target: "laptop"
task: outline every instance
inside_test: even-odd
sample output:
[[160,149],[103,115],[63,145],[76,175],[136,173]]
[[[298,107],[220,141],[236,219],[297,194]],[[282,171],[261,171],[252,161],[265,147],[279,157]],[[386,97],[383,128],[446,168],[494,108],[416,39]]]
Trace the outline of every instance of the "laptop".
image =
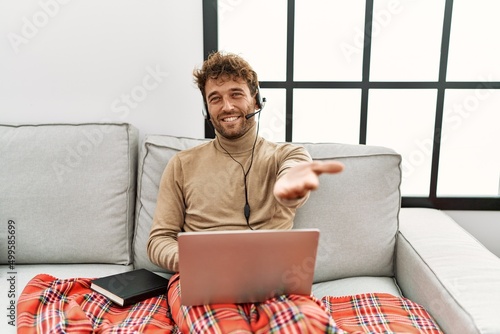
[[181,282],[181,305],[196,305],[230,303],[262,302],[270,298],[284,294],[290,294],[311,295],[319,238],[319,229],[297,229],[295,230],[258,230],[183,232],[178,234],[179,256],[179,270]]

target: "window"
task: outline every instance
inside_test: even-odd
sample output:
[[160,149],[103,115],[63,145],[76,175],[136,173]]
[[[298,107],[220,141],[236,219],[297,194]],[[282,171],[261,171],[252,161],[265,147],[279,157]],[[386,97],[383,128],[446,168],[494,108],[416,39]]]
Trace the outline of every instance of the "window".
[[[403,178],[401,186],[402,194],[409,196],[419,196],[428,197],[431,177],[434,130],[435,106],[437,93],[437,89],[372,89],[369,94],[367,134],[367,143],[390,147],[402,154],[402,164]],[[409,103],[409,101],[419,101],[419,103]]]
[[[250,62],[258,73],[263,96],[267,98],[266,108],[261,117],[260,134],[273,141],[332,142],[356,143],[391,147],[402,155],[403,180],[402,184],[403,206],[417,206],[466,210],[500,210],[500,42],[496,14],[500,9],[500,2],[493,0],[352,0],[348,1],[332,0],[204,0],[204,25],[205,55],[216,49],[239,53]],[[212,137],[211,131],[207,126],[205,135]]]

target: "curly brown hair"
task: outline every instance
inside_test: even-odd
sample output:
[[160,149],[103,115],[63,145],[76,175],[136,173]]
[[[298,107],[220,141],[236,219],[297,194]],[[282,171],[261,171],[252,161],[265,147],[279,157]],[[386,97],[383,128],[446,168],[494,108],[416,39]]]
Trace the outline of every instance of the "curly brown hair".
[[252,95],[256,95],[258,88],[258,79],[257,74],[245,59],[233,53],[227,53],[220,51],[210,53],[207,60],[203,64],[201,69],[195,69],[193,72],[194,80],[201,92],[204,99],[205,99],[205,86],[208,79],[217,79],[225,76],[232,79],[241,78],[246,82]]

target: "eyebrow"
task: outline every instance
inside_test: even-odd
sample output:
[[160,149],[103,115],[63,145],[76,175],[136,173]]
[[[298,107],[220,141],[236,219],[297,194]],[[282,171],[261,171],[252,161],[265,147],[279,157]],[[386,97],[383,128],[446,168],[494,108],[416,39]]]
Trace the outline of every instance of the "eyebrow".
[[[229,91],[232,92],[244,92],[244,90],[242,88],[238,87],[233,87],[235,88],[230,88]],[[220,94],[218,90],[212,92],[207,95],[207,100],[208,100],[214,95]]]

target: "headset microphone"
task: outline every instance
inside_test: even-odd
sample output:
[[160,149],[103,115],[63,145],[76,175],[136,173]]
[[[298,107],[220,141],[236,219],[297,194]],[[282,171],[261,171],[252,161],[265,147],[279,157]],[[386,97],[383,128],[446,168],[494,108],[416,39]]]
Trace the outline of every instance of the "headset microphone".
[[245,116],[246,119],[250,119],[252,117],[261,112],[264,107],[266,102],[266,98],[264,97],[263,99],[260,95],[260,87],[257,94],[257,99],[259,108],[260,109],[255,112],[251,113]]
[[251,113],[245,116],[246,119],[249,119],[259,113],[260,113],[261,110],[258,110],[258,111]]

